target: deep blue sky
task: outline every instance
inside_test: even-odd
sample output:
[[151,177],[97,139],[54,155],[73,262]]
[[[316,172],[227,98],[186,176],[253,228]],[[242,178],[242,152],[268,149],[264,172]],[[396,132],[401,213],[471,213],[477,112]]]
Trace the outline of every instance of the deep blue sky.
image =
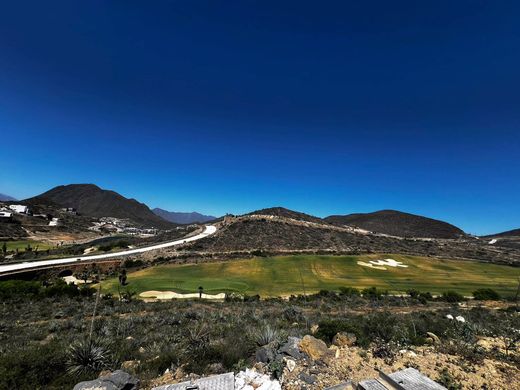
[[240,213],[264,207],[280,205],[321,216],[392,208],[447,220],[472,233],[487,233],[520,227],[520,1],[358,1],[354,2],[210,1],[69,1],[3,1],[0,16],[0,192],[20,198],[32,196],[60,184],[91,182],[160,208],[217,214]]

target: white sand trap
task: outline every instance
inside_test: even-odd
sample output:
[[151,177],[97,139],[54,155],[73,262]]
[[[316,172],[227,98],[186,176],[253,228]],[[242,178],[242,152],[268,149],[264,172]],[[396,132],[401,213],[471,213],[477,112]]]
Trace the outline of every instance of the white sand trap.
[[377,266],[381,266],[398,267],[407,268],[408,266],[403,264],[402,262],[397,261],[393,259],[388,258],[388,259],[372,261],[369,262]]
[[376,269],[382,270],[386,270],[388,269],[382,266],[377,266],[373,264],[360,261],[358,261],[357,264],[362,266],[371,268]]
[[358,261],[357,264],[363,266],[376,269],[383,270],[387,270],[386,266],[387,267],[392,267],[396,268],[399,267],[403,268],[407,268],[408,266],[403,264],[402,262],[397,261],[393,259],[386,259],[382,260],[372,260],[367,263],[366,262]]
[[[71,275],[72,276],[66,276],[62,277],[63,280],[68,284],[69,284],[73,283],[77,285],[82,284],[86,283],[85,282],[84,280],[78,279],[75,277]],[[92,283],[92,280],[88,279],[87,278],[87,283]]]
[[[195,298],[199,298],[199,293],[192,293],[182,294],[171,291],[156,291],[152,290],[150,291],[146,291],[139,294],[140,297],[144,298],[169,299],[180,299]],[[225,299],[225,293],[221,293],[213,295],[202,293],[202,299],[217,300],[221,300]]]

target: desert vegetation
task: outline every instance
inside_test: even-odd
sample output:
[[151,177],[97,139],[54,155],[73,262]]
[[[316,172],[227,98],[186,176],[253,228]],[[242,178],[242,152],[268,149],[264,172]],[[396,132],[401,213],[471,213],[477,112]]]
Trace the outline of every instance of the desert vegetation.
[[[2,389],[70,388],[80,380],[95,378],[101,371],[123,368],[139,377],[147,388],[159,382],[166,372],[181,378],[190,373],[200,375],[238,370],[260,364],[266,372],[281,377],[285,363],[278,351],[290,337],[301,337],[309,333],[331,346],[337,333],[353,334],[356,353],[391,364],[399,360],[400,350],[428,348],[437,353],[445,354],[469,367],[490,359],[509,365],[520,364],[516,347],[519,339],[520,319],[516,305],[507,302],[488,304],[484,301],[453,303],[448,295],[435,299],[422,300],[427,294],[413,292],[407,297],[390,296],[378,288],[357,289],[346,285],[338,292],[324,290],[312,295],[265,299],[231,296],[223,302],[208,302],[199,300],[146,303],[129,294],[118,297],[98,295],[96,290],[88,287],[79,288],[56,280],[50,283],[19,281],[0,282],[0,373]],[[492,348],[484,348],[477,340],[490,338],[495,341]],[[453,379],[439,367],[438,378]]]

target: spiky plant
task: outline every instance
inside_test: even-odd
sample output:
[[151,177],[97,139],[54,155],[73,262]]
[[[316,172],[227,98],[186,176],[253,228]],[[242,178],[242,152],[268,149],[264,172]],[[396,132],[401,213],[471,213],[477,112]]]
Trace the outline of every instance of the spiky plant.
[[259,328],[254,330],[252,336],[253,340],[255,341],[258,346],[263,346],[268,345],[274,343],[279,343],[281,336],[280,332],[269,324],[265,324]]
[[89,340],[83,340],[75,343],[71,345],[68,353],[67,370],[69,374],[79,376],[86,374],[96,373],[107,367],[109,360],[109,349],[99,343]]

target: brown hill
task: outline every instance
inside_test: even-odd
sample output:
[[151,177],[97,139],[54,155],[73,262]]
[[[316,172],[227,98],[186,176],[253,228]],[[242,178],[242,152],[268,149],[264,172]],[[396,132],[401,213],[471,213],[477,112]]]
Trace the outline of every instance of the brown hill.
[[520,237],[520,227],[519,229],[515,229],[503,232],[490,235],[484,237]]
[[457,227],[446,222],[441,221],[425,217],[393,210],[384,210],[371,213],[364,213],[345,215],[335,215],[327,217],[323,220],[336,225],[344,225],[356,227],[374,232],[403,237],[442,238],[457,238],[463,236],[465,233]]
[[99,218],[100,217],[114,217],[124,219],[129,219],[139,225],[146,227],[152,227],[165,229],[170,228],[174,225],[154,214],[146,205],[135,200],[126,198],[116,192],[102,189],[95,185],[91,184],[70,184],[72,185],[58,186],[42,194],[24,201],[25,203],[33,205],[44,204],[55,204],[64,207],[73,207],[82,215]]
[[273,207],[254,211],[246,215],[267,215],[288,218],[296,220],[303,221],[319,223],[327,223],[323,219],[303,213],[291,210],[286,208],[280,207]]
[[318,225],[292,221],[288,219],[273,220],[243,216],[224,223],[215,234],[189,245],[191,250],[213,253],[222,253],[228,256],[235,252],[240,258],[245,253],[254,253],[258,251],[268,254],[307,253],[324,253],[347,254],[372,253],[393,253],[435,256],[446,258],[462,258],[509,264],[520,264],[520,248],[504,251],[492,245],[488,245],[486,241],[467,237],[447,242],[435,239],[431,240],[426,240],[418,238],[400,238],[369,234],[363,234],[333,225],[322,224]]

